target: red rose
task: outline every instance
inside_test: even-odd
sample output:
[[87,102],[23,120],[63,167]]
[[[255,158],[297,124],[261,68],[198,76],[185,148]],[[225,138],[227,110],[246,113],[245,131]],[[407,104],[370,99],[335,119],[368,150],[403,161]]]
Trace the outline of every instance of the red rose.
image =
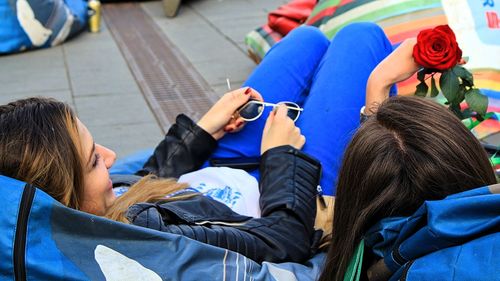
[[462,52],[457,43],[456,38],[454,33],[448,25],[441,25],[431,29],[422,30],[417,37],[417,43],[414,47],[413,52],[413,56],[416,63],[426,68],[442,71],[453,68],[462,58]]

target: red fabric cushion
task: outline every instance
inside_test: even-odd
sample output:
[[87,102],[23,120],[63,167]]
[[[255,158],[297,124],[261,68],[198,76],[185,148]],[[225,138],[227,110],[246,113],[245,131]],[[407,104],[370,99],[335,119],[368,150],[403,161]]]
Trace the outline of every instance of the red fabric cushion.
[[269,13],[268,18],[268,24],[271,29],[279,33],[284,36],[285,35],[295,28],[304,23],[311,13],[317,1],[315,0],[293,0],[285,5],[281,6],[277,9]]

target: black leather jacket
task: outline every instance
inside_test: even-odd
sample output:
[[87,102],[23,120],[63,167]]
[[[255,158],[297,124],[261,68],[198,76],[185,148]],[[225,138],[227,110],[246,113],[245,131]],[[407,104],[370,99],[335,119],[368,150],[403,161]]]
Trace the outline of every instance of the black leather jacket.
[[[291,146],[281,146],[269,150],[262,155],[260,165],[260,203],[262,218],[253,218],[239,215],[225,205],[205,196],[195,196],[189,199],[159,203],[141,203],[130,206],[127,216],[133,224],[166,232],[178,234],[206,243],[238,252],[256,261],[282,262],[286,261],[303,262],[314,254],[317,242],[322,234],[314,230],[314,222],[316,211],[316,199],[321,170],[319,162]],[[200,168],[217,146],[217,142],[206,132],[184,115],[179,115],[163,141],[159,144],[152,155],[138,174],[142,176],[152,173],[162,177],[176,177]]]

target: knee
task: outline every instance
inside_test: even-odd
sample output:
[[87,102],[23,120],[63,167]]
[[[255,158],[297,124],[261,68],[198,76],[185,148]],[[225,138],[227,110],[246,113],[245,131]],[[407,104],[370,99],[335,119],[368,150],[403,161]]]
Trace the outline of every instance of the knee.
[[285,38],[293,38],[299,42],[306,43],[313,48],[315,46],[321,48],[325,48],[330,44],[329,39],[316,27],[303,25],[291,31]]
[[346,38],[354,40],[359,43],[365,40],[372,40],[378,38],[385,38],[386,36],[384,32],[381,27],[374,23],[368,22],[356,22],[347,25],[340,30],[335,36],[335,38],[339,38],[346,39]]
[[376,34],[380,34],[380,33],[384,34],[384,32],[380,26],[374,23],[370,22],[354,22],[356,23],[351,23],[343,27],[337,34],[337,35],[350,34],[351,36],[355,35],[356,37],[369,35]]

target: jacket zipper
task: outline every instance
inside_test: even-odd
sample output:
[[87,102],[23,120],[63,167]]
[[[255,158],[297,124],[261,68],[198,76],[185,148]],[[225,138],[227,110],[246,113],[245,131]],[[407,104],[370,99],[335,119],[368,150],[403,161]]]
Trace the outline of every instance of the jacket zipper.
[[320,204],[323,209],[327,207],[326,202],[323,196],[323,191],[321,185],[317,185],[317,195],[319,199]]
[[407,276],[410,268],[414,262],[414,260],[409,261],[407,264],[406,264],[401,276],[400,281],[405,281],[407,280]]
[[407,261],[405,258],[403,258],[399,250],[399,246],[393,250],[392,255],[393,258],[396,263],[400,266],[404,265]]
[[213,225],[217,225],[230,226],[234,227],[241,226],[245,225],[248,221],[249,220],[246,220],[242,222],[238,222],[230,223],[232,222],[215,221],[211,221],[205,220],[207,221],[194,222],[194,224],[199,225],[207,225],[205,224]]
[[16,281],[22,281],[26,280],[25,261],[26,237],[28,218],[31,208],[35,192],[35,188],[29,184],[26,184],[22,195],[21,200],[17,223],[15,237],[13,258],[14,260],[14,273]]
[[[323,209],[327,207],[325,200],[323,196],[323,191],[321,185],[320,186],[319,182],[316,188],[317,192],[317,196],[318,196],[320,204]],[[319,172],[319,174],[318,181],[321,181],[322,173],[322,167],[320,167]]]

